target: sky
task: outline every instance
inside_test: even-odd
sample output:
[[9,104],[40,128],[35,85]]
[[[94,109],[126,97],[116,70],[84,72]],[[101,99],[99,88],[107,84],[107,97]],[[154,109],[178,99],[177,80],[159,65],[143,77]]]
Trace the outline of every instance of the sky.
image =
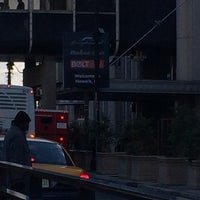
[[[11,78],[11,84],[14,85],[23,85],[23,75],[24,63],[20,62],[15,62],[13,68],[13,72]],[[8,70],[7,69],[7,62],[0,62],[0,84],[7,84],[8,80],[7,76],[8,74],[7,75]]]

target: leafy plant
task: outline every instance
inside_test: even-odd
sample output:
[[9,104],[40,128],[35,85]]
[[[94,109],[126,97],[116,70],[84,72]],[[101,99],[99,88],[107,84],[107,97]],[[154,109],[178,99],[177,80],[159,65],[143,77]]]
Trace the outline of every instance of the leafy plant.
[[172,156],[184,156],[189,158],[190,159],[196,159],[199,157],[200,153],[200,121],[198,116],[194,109],[184,106],[180,106],[177,110],[177,111],[173,120],[171,129],[172,129],[171,133],[169,136],[170,148],[170,152]]
[[128,122],[124,128],[124,131],[121,136],[121,142],[124,146],[126,152],[130,154],[141,155],[146,155],[155,154],[156,150],[156,140],[155,133],[153,127],[153,122],[151,119],[143,118],[145,117],[140,117],[132,121]]
[[112,141],[114,136],[112,127],[110,121],[104,116],[102,116],[102,119],[98,122],[94,120],[92,120],[84,121],[83,123],[79,123],[75,122],[71,125],[71,129],[73,132],[71,131],[70,136],[70,140],[73,144],[74,148],[78,149],[93,150],[96,145],[97,145],[97,150],[100,151],[109,151],[109,146]]

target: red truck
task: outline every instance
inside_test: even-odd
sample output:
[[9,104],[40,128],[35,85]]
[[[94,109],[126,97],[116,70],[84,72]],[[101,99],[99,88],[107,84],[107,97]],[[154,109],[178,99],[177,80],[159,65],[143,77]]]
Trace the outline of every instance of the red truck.
[[68,121],[68,113],[67,111],[55,110],[47,110],[39,109],[35,111],[35,135],[38,137],[46,138],[47,139],[56,141],[62,145],[63,147],[68,148],[69,144],[68,139],[69,130]]

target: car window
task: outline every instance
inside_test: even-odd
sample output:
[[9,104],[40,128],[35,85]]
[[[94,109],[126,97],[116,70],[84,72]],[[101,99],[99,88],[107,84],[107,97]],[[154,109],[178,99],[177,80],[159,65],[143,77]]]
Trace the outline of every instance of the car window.
[[34,141],[28,141],[30,150],[31,158],[33,159],[35,163],[51,164],[66,165],[72,165],[70,160],[65,153],[60,145],[55,143],[50,143]]

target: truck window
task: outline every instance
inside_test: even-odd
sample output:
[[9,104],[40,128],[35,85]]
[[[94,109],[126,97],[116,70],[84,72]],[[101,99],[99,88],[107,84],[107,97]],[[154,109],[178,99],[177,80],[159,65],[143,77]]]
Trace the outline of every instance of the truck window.
[[42,117],[41,119],[41,123],[46,124],[51,124],[53,120],[52,119],[51,117]]

